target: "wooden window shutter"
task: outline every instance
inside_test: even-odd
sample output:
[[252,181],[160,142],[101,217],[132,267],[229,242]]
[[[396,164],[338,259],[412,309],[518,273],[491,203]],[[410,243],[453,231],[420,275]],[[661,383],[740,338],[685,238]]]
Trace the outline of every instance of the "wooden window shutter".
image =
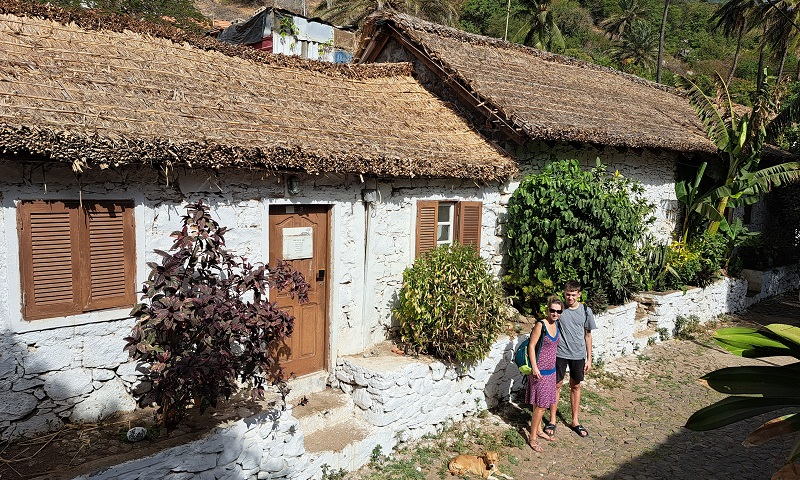
[[80,275],[79,254],[79,213],[77,209],[62,202],[23,202],[18,207],[18,226],[20,238],[20,262],[23,297],[23,317],[29,320],[73,314],[81,311],[81,302],[79,284]]
[[465,245],[473,245],[479,250],[480,246],[482,227],[482,202],[465,202],[457,203],[458,233],[458,241]]
[[439,201],[417,201],[416,228],[416,257],[419,257],[426,252],[434,249],[437,245],[438,202]]
[[133,206],[130,202],[84,202],[85,213],[84,244],[88,247],[84,260],[85,277],[88,281],[84,282],[85,310],[93,310],[124,306],[132,306],[135,302],[135,246]]

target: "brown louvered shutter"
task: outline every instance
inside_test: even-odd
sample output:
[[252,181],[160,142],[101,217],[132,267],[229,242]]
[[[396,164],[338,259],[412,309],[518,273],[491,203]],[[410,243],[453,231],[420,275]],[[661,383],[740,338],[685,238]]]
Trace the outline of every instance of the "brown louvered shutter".
[[84,259],[84,270],[88,281],[84,283],[85,310],[93,310],[125,306],[132,306],[135,302],[134,280],[135,275],[133,205],[129,202],[84,202],[85,214],[84,245],[88,246]]
[[436,248],[437,244],[438,202],[439,201],[417,201],[416,229],[416,257],[419,257],[426,252]]
[[18,214],[20,241],[20,263],[22,279],[23,301],[23,317],[29,320],[68,315],[81,312],[81,301],[78,281],[80,277],[78,228],[80,221],[78,210],[74,206],[59,202],[24,202],[19,205]]
[[480,249],[482,217],[482,202],[459,202],[457,206],[458,210],[458,241],[465,245],[474,245],[478,250]]

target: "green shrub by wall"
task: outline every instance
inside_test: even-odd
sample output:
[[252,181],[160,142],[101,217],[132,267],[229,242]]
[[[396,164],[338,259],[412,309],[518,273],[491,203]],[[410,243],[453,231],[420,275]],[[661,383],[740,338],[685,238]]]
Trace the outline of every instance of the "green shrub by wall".
[[494,340],[501,330],[503,323],[502,313],[504,294],[500,283],[490,271],[488,264],[482,259],[472,246],[455,245],[442,245],[417,260],[403,275],[403,283],[394,312],[395,317],[399,324],[399,340],[406,350],[415,353],[425,353],[446,361],[455,362],[467,366],[475,364],[487,355]]
[[576,279],[584,285],[591,305],[602,310],[608,303],[621,304],[641,285],[641,266],[636,247],[645,234],[648,223],[653,221],[651,214],[653,207],[640,197],[644,188],[616,172],[610,174],[600,163],[593,169],[584,170],[575,159],[550,163],[540,173],[527,176],[509,200],[506,230],[508,259],[507,274],[504,280],[516,298],[519,306],[525,312],[536,311],[549,294],[559,293],[565,282]]

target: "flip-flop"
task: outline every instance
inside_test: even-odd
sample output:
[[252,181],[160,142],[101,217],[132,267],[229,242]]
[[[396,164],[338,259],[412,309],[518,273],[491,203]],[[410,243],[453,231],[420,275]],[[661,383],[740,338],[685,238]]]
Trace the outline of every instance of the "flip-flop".
[[530,449],[531,447],[534,452],[538,452],[539,453],[544,451],[544,449],[537,443],[530,444],[529,442]]
[[548,422],[546,422],[544,427],[543,430],[544,432],[552,437],[554,437],[556,430],[556,425],[552,423]]
[[554,438],[551,436],[547,436],[547,434],[546,432],[542,432],[537,435],[537,438],[540,438],[550,442],[554,441]]
[[568,427],[572,430],[579,436],[583,438],[588,437],[589,433],[586,429],[586,428],[579,424],[578,425]]

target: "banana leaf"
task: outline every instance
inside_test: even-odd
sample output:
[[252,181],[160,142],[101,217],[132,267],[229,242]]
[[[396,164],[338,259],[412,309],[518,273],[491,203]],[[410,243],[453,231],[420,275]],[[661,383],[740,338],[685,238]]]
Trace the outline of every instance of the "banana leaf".
[[772,411],[788,407],[800,407],[800,398],[792,397],[750,397],[730,396],[711,405],[703,408],[694,413],[687,421],[686,428],[695,431],[706,431],[729,425],[736,422]]
[[745,366],[724,368],[709,373],[702,377],[711,388],[721,393],[732,395],[751,395],[756,394],[768,397],[796,397],[800,400],[800,386],[797,382],[800,372],[796,363],[785,367],[763,366]]
[[800,431],[800,415],[796,414],[790,414],[774,419],[767,422],[749,434],[744,442],[745,446],[753,446],[762,444],[775,438]]

